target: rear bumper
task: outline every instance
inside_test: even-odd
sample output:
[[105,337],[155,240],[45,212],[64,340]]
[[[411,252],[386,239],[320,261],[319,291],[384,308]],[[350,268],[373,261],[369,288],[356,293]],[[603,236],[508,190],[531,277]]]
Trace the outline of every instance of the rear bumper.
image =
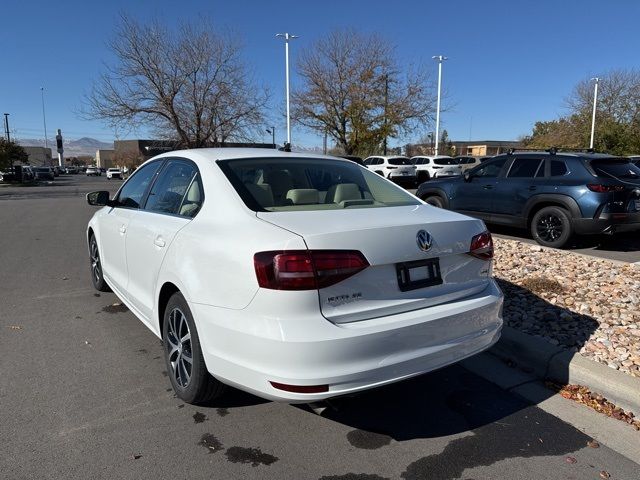
[[[444,367],[487,349],[499,339],[502,322],[502,293],[492,280],[484,291],[456,302],[369,320],[338,325],[329,322],[318,312],[316,295],[314,312],[308,309],[274,312],[272,292],[259,291],[251,305],[245,309],[237,311],[198,304],[192,306],[208,370],[223,382],[268,399],[293,403],[307,403],[356,392],[398,381]],[[329,392],[308,394],[287,392],[273,388],[269,381],[292,385],[329,385]]]
[[574,219],[573,224],[576,233],[585,235],[594,234],[625,232],[640,230],[640,212],[638,213],[604,214],[597,219],[582,218],[578,219]]

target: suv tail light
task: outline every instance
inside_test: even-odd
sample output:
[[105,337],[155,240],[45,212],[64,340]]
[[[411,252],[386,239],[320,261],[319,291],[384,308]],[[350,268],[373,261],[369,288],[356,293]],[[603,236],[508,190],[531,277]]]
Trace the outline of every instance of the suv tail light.
[[621,185],[613,185],[593,184],[588,184],[587,187],[591,191],[599,193],[605,193],[621,191],[625,190],[625,187]]
[[324,288],[335,284],[367,268],[369,264],[360,251],[325,250],[300,250],[298,251],[275,251],[259,252],[254,255],[254,266],[259,287],[278,290],[308,290]]
[[471,241],[470,251],[467,253],[470,255],[477,258],[484,260],[491,260],[494,255],[494,248],[491,233],[488,231],[486,231],[473,237]]

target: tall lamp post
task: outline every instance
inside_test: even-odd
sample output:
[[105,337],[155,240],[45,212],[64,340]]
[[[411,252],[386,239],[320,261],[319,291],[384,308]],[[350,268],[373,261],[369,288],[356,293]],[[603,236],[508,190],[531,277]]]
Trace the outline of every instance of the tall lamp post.
[[289,40],[299,38],[299,36],[286,33],[278,33],[275,37],[283,37],[285,40],[285,64],[286,86],[286,113],[287,135],[287,145],[285,145],[285,150],[290,149],[291,145],[290,113],[290,100],[289,63]]
[[46,123],[45,105],[44,96],[44,87],[41,87],[42,110],[43,114],[43,124],[44,128],[45,144],[45,149],[48,148],[47,130]]
[[276,148],[275,135],[275,127],[273,126],[271,127],[266,129],[266,132],[272,135],[272,141],[274,149]]
[[442,63],[449,58],[441,55],[431,57],[438,62],[438,82],[437,105],[436,120],[435,143],[435,155],[438,156],[439,146],[439,127],[440,115],[441,93]]
[[593,149],[594,143],[595,122],[596,112],[597,98],[599,78],[595,77],[590,80],[595,81],[594,88],[593,110],[592,115],[591,133],[590,140],[590,149]]

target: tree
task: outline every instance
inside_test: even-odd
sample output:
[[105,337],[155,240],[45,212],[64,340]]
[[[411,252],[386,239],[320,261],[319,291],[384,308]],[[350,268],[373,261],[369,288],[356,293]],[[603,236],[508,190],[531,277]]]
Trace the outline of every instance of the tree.
[[22,163],[28,163],[28,155],[22,147],[13,141],[8,141],[4,138],[0,138],[0,170],[4,170],[11,167],[13,163],[19,162]]
[[84,117],[103,120],[113,127],[134,128],[141,125],[150,126],[159,134],[175,141],[182,147],[200,147],[250,138],[263,123],[263,110],[268,99],[268,91],[253,84],[250,73],[241,58],[241,47],[235,36],[214,34],[212,26],[205,23],[183,25],[176,33],[157,22],[143,25],[124,15],[109,46],[118,60],[94,84],[90,93],[85,98]]
[[362,34],[352,30],[336,30],[318,41],[299,55],[298,74],[303,84],[292,93],[293,118],[306,127],[321,134],[327,133],[346,154],[363,156],[379,152],[387,137],[396,138],[410,133],[432,121],[435,110],[435,99],[433,86],[425,72],[417,70],[403,72],[396,61],[393,47],[379,36]]
[[[621,155],[640,152],[640,70],[614,70],[600,77],[596,113],[596,123],[594,139],[594,150]],[[527,146],[537,148],[546,148],[554,146],[569,148],[585,148],[589,146],[590,139],[594,89],[593,80],[585,79],[577,84],[565,102],[569,113],[557,120],[536,122],[531,135],[524,138],[524,142]]]

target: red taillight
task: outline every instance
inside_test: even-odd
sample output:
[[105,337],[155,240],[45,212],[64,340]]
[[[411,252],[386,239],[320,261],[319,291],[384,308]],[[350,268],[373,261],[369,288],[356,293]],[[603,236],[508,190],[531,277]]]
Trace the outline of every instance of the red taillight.
[[473,237],[471,241],[470,250],[468,253],[470,255],[483,260],[492,260],[494,253],[494,248],[491,233],[486,231]]
[[323,393],[329,391],[329,385],[294,385],[284,384],[276,382],[270,381],[270,383],[274,388],[285,391],[289,392],[300,393]]
[[626,187],[619,185],[612,185],[592,184],[588,184],[587,187],[591,191],[599,193],[606,193],[619,191],[623,191]]
[[359,251],[343,251],[321,250],[318,251],[274,251],[255,253],[254,258],[254,266],[259,286],[263,288],[282,290],[307,290],[323,288],[333,285],[359,272],[370,265]]

